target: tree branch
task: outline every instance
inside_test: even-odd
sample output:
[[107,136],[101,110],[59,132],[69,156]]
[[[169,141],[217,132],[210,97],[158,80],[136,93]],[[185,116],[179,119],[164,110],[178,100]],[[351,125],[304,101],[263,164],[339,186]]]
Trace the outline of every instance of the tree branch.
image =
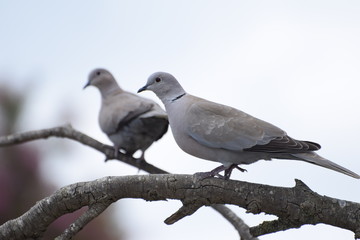
[[81,216],[65,230],[64,233],[57,237],[56,240],[66,240],[71,239],[87,224],[92,220],[98,216],[104,211],[106,210],[108,206],[113,202],[110,201],[106,201],[91,205],[87,211],[82,214],[84,215]]
[[11,145],[24,143],[30,141],[42,139],[46,139],[50,137],[54,137],[67,138],[76,141],[99,151],[103,153],[106,157],[106,159],[116,159],[123,162],[132,166],[136,167],[149,173],[157,173],[159,174],[167,172],[150,164],[145,161],[136,161],[136,159],[128,155],[122,154],[120,151],[117,158],[115,158],[114,153],[114,148],[111,146],[102,143],[72,128],[70,124],[68,124],[63,126],[21,133],[18,133],[6,136],[0,136],[0,147],[9,146]]
[[[135,167],[152,174],[164,174],[169,173],[155,166],[150,164],[145,161],[137,161],[137,159],[119,152],[117,158],[115,158],[114,151],[113,147],[102,143],[72,128],[73,127],[69,124],[63,126],[21,133],[18,133],[6,136],[0,136],[0,147],[9,146],[11,145],[24,143],[30,141],[42,139],[46,139],[50,137],[55,137],[66,138],[71,139],[102,152],[106,157],[107,160],[112,159],[116,159],[120,161]],[[235,215],[232,211],[225,206],[222,207],[223,210],[227,209],[227,211],[220,212],[227,220],[231,219],[233,215]],[[244,228],[240,228],[234,221],[230,221],[238,232],[241,237],[244,233],[242,232]],[[66,234],[70,234],[70,230],[68,228],[63,235],[58,237],[63,237],[68,236]],[[75,222],[76,227],[81,226],[80,231],[84,225]],[[218,209],[214,208],[215,210],[219,211]],[[76,228],[71,228],[74,230]]]
[[188,216],[192,215],[194,213],[200,208],[207,203],[201,201],[204,199],[192,198],[186,198],[183,202],[183,206],[176,212],[166,219],[164,222],[169,225],[173,224],[185,217]]
[[191,201],[196,197],[198,203],[203,206],[210,206],[214,204],[233,204],[244,208],[253,213],[258,213],[262,212],[275,215],[280,219],[285,219],[292,222],[297,222],[302,225],[322,223],[354,231],[356,239],[360,237],[360,204],[348,201],[318,195],[298,180],[296,186],[291,188],[276,187],[239,181],[225,180],[214,178],[198,180],[192,175],[172,175],[168,174],[162,175],[147,175],[128,176],[114,177],[106,177],[94,181],[78,183],[67,186],[57,191],[52,195],[40,201],[26,213],[18,218],[7,222],[0,227],[0,239],[36,238],[40,238],[46,229],[55,219],[64,214],[72,212],[84,206],[93,206],[99,204],[109,204],[123,198],[138,198],[150,201],[170,199],[176,199],[186,202]]
[[[233,226],[237,229],[241,229],[239,232],[241,239],[242,240],[258,240],[258,238],[253,236],[250,232],[250,229],[248,225],[232,211],[228,208],[223,205],[219,204],[215,204],[211,206],[214,208],[230,222],[231,222]],[[265,234],[260,234],[256,236],[264,235]]]
[[294,228],[299,228],[303,225],[301,222],[297,221],[290,221],[286,219],[276,219],[278,220],[269,221],[265,221],[257,226],[253,227],[252,227],[248,230],[255,236],[259,236],[263,235],[280,231],[282,231]]

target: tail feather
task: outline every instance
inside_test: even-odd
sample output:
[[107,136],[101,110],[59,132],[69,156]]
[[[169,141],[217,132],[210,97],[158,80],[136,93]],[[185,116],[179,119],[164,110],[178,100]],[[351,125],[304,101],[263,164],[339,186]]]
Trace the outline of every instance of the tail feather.
[[306,161],[306,162],[314,164],[320,166],[339,172],[355,178],[360,179],[360,176],[357,174],[333,162],[322,157],[314,152],[309,152],[305,153],[291,154],[292,155],[300,160]]

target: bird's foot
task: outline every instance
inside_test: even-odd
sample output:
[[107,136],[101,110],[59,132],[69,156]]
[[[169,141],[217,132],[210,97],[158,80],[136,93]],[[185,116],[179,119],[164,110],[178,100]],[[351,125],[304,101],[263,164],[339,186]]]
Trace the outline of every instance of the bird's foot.
[[120,151],[119,147],[114,147],[114,158],[117,159],[119,155],[119,149]]
[[119,148],[121,147],[115,146],[112,147],[108,146],[104,146],[108,149],[113,151],[114,152],[108,151],[106,151],[105,158],[104,162],[105,161],[106,162],[110,160],[113,160],[118,159],[119,155],[119,153],[126,154],[126,152],[121,149]]
[[117,159],[119,155],[119,150],[115,148],[111,149],[114,150],[113,157],[114,158],[110,158],[107,154],[105,157],[105,160],[104,161],[106,162],[110,160]]
[[[228,167],[224,167],[226,166],[222,165],[216,168],[211,171],[207,172],[199,172],[194,174],[197,179],[202,180],[208,178],[217,176],[222,179],[226,180],[230,179],[231,174],[234,169],[238,169],[242,172],[248,171],[247,170],[240,167],[236,164],[232,164]],[[221,172],[224,171],[224,176],[223,176],[219,173]]]
[[207,172],[199,172],[194,174],[195,177],[200,180],[203,180],[207,178],[218,176],[221,178],[223,178],[223,176],[219,174],[222,171],[226,170],[226,167],[223,165],[220,166],[216,168],[211,171]]
[[[146,162],[145,158],[141,157],[140,158],[136,158],[136,163],[137,167],[140,167],[141,164],[145,162]],[[140,172],[140,169],[139,170]]]
[[114,154],[114,147],[108,145],[104,145],[104,151],[105,149],[104,155],[105,153],[105,157],[104,161],[106,162],[110,160],[114,159],[116,158],[112,157]]
[[237,169],[241,171],[242,172],[246,172],[247,170],[240,167],[236,164],[231,164],[229,167],[224,170],[224,179],[226,180],[230,179],[231,174],[234,169]]

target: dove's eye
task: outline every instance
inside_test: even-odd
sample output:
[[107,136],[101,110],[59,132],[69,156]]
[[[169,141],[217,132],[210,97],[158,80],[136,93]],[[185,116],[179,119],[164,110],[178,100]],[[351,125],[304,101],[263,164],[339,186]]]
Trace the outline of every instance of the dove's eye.
[[101,73],[99,70],[96,74],[99,76]]
[[160,76],[159,78],[158,76],[155,80],[156,82],[160,82],[161,80]]

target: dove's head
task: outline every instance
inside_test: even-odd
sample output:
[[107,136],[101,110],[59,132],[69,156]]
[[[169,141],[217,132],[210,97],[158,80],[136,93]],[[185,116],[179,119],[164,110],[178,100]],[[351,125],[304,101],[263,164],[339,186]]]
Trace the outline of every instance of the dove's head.
[[150,90],[152,91],[162,100],[164,104],[173,100],[177,98],[177,97],[185,94],[184,90],[175,77],[168,73],[164,72],[157,72],[150,75],[146,84],[146,85],[138,90],[138,93],[146,90]]
[[87,84],[83,87],[85,88],[89,86],[94,86],[98,88],[99,88],[100,91],[105,91],[108,89],[115,88],[113,87],[118,85],[117,84],[113,76],[110,72],[105,69],[98,68],[90,72]]

